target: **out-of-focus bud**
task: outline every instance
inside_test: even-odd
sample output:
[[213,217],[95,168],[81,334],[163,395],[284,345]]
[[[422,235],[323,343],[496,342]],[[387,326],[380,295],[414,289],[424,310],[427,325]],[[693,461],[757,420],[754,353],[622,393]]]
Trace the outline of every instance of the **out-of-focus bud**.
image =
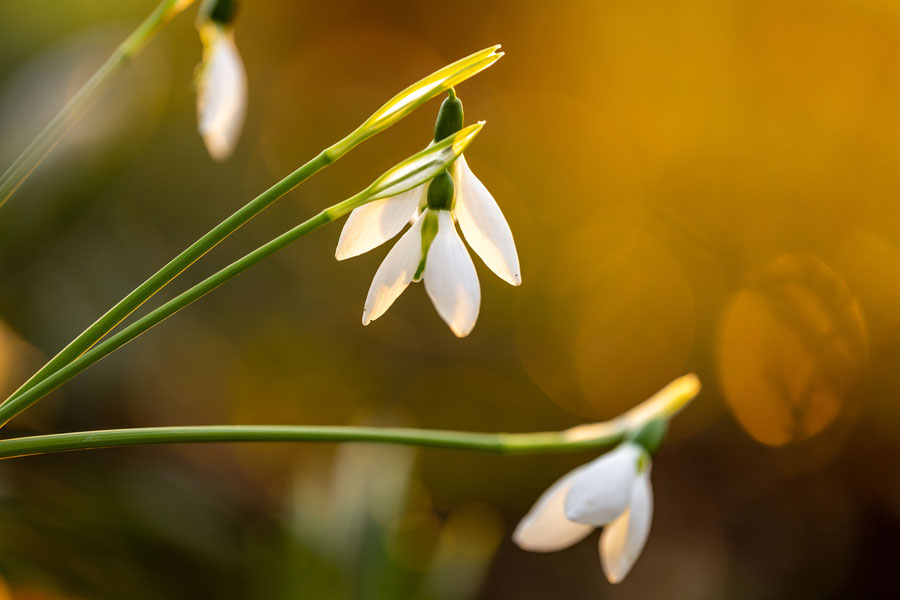
[[196,77],[198,129],[212,158],[221,162],[231,156],[242,131],[247,107],[247,81],[245,69],[235,43],[232,24],[236,13],[237,3],[233,0],[206,0],[201,6],[198,18],[198,28],[203,46],[203,56]]
[[238,4],[237,0],[204,0],[200,6],[198,13],[198,22],[202,24],[207,21],[212,21],[222,25],[232,25],[237,12]]

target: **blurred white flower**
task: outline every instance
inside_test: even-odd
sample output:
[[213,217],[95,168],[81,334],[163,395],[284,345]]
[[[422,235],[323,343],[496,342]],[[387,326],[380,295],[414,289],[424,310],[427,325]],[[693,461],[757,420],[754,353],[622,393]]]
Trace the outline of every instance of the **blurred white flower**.
[[613,583],[621,582],[631,569],[643,549],[651,527],[653,500],[650,479],[651,457],[641,445],[631,442],[625,442],[609,453],[568,473],[550,487],[518,525],[513,535],[514,542],[523,549],[538,552],[549,552],[566,548],[582,540],[596,527],[605,527],[598,542],[602,567],[608,580]]
[[231,156],[242,131],[247,107],[247,76],[234,40],[232,27],[210,21],[200,26],[200,32],[203,48],[203,56],[196,80],[198,129],[213,160],[222,161]]

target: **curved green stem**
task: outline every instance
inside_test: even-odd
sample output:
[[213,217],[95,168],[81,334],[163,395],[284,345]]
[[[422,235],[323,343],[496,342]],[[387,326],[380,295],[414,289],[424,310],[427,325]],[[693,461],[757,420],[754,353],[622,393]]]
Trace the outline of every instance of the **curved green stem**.
[[392,125],[432,98],[493,64],[503,53],[496,53],[497,47],[491,47],[454,62],[412,85],[390,100],[353,132],[330,147],[248,203],[186,249],[115,305],[63,349],[13,393],[0,407],[0,428],[17,412],[9,406],[27,406],[31,401],[21,401],[34,388],[54,373],[88,351],[130,314],[197,260],[263,210],[318,171],[337,160],[363,141]]
[[505,453],[540,453],[611,448],[651,420],[672,417],[700,392],[699,380],[692,374],[676,380],[655,395],[613,420],[580,426],[557,432],[511,433],[478,433],[458,431],[338,426],[275,426],[271,425],[158,427],[80,432],[24,437],[0,441],[0,459],[68,451],[113,447],[174,443],[269,442],[360,442],[407,445]]
[[100,67],[38,135],[0,178],[0,208],[5,203],[93,103],[108,82],[127,65],[130,61],[172,16],[189,4],[179,0],[162,0],[153,11],[114,51]]

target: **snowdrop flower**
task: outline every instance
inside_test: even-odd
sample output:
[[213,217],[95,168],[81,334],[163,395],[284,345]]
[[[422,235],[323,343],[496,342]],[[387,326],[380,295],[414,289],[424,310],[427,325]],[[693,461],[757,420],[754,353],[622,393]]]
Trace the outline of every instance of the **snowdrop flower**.
[[390,251],[375,274],[366,299],[363,320],[364,325],[381,316],[412,281],[424,280],[426,291],[439,314],[457,336],[464,337],[470,333],[476,322],[480,305],[480,288],[475,267],[457,232],[450,210],[454,191],[453,177],[445,170],[428,184],[426,205],[413,224]]
[[[464,156],[460,156],[444,176],[400,194],[363,205],[352,212],[343,229],[336,251],[336,259],[342,260],[367,252],[395,236],[412,220],[412,226],[401,238],[385,259],[375,276],[367,298],[363,318],[364,325],[382,315],[409,283],[424,277],[426,290],[440,315],[458,337],[464,337],[470,333],[477,319],[480,303],[480,289],[473,263],[456,230],[457,223],[470,246],[493,272],[512,285],[521,285],[518,256],[511,231],[494,198],[467,165]],[[436,123],[434,139],[435,143],[458,131],[463,123],[462,104],[451,89],[450,96],[443,103]]]
[[536,552],[548,552],[564,549],[582,540],[597,527],[605,527],[599,539],[599,554],[604,573],[611,583],[619,583],[628,574],[643,549],[650,531],[653,509],[653,498],[650,480],[651,456],[657,449],[665,432],[666,422],[660,419],[652,421],[643,428],[639,434],[601,457],[568,473],[550,487],[518,525],[513,535],[514,542],[523,549]]
[[203,47],[203,57],[196,76],[198,129],[209,153],[214,160],[222,161],[231,156],[242,131],[247,107],[247,76],[235,43],[232,25],[236,9],[236,0],[208,0],[201,6],[198,27]]

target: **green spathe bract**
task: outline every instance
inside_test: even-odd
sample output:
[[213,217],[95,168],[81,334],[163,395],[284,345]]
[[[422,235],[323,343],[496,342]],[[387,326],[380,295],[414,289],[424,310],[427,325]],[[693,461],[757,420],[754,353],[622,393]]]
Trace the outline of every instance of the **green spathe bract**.
[[395,96],[374,113],[352,133],[332,147],[333,152],[342,153],[344,144],[353,141],[357,143],[381,131],[395,123],[435,96],[439,95],[492,65],[504,55],[498,51],[501,45],[495,45],[473,54],[449,65],[410,86]]
[[[442,140],[394,167],[377,179],[368,189],[371,194],[366,201],[374,200],[396,195],[419,185],[437,176],[455,161],[468,146],[484,125],[482,121],[469,126]],[[410,180],[419,182],[411,185]],[[452,197],[452,180],[451,183],[451,199]]]

